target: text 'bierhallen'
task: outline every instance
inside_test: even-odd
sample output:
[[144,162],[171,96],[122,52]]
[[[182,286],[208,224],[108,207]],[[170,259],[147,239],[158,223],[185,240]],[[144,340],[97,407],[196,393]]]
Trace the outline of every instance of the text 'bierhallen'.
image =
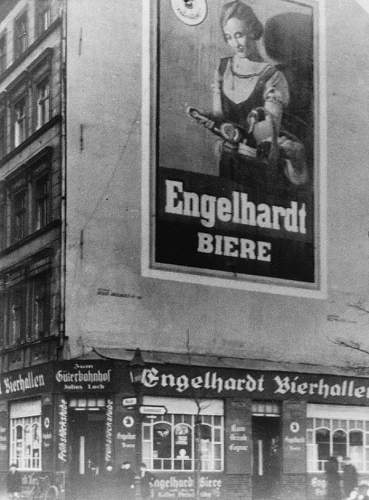
[[172,389],[178,393],[184,393],[196,391],[208,391],[225,394],[230,392],[256,394],[262,394],[266,392],[271,392],[275,395],[286,396],[292,395],[304,398],[311,396],[317,396],[323,399],[339,397],[345,397],[355,399],[369,399],[369,385],[354,380],[344,379],[333,383],[322,377],[318,377],[313,380],[307,380],[298,375],[271,375],[269,378],[266,374],[246,373],[241,377],[227,377],[219,375],[217,371],[207,371],[194,377],[184,373],[177,375],[170,373],[160,373],[157,368],[153,367],[144,370],[142,384],[147,388],[165,388]]
[[[307,215],[306,204],[295,201],[290,201],[289,206],[270,205],[265,203],[255,203],[249,199],[248,194],[243,192],[233,191],[230,198],[192,192],[184,190],[183,182],[166,179],[166,192],[165,213],[198,219],[204,228],[214,228],[217,222],[228,223],[303,235],[307,234],[306,221]],[[267,241],[255,241],[250,239],[203,232],[197,232],[197,252],[207,254],[224,255],[230,257],[271,262],[272,244]]]

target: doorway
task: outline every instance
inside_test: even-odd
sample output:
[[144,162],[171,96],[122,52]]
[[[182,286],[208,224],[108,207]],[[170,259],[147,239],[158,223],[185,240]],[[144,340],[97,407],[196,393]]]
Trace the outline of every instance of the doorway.
[[78,411],[72,408],[70,411],[70,435],[71,451],[70,476],[71,498],[74,500],[91,500],[101,498],[101,485],[104,469],[104,451],[105,429],[105,412],[100,409],[96,411]]
[[253,416],[252,421],[253,451],[253,500],[279,500],[279,489],[281,470],[281,420],[279,416]]

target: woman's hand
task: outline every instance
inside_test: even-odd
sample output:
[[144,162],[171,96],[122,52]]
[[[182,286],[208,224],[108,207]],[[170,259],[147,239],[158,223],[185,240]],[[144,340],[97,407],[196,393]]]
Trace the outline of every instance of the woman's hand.
[[292,184],[297,185],[301,185],[306,183],[308,179],[308,174],[304,146],[301,142],[290,139],[282,135],[278,140],[279,147],[281,151],[281,155],[285,160],[285,174]]

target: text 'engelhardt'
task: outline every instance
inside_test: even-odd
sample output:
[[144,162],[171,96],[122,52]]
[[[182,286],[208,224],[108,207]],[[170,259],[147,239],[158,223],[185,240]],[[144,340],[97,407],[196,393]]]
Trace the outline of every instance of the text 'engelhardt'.
[[165,213],[195,218],[199,218],[202,225],[207,228],[213,228],[217,222],[239,224],[274,230],[278,231],[282,230],[293,233],[307,234],[306,219],[307,215],[306,204],[295,201],[291,201],[288,207],[263,203],[257,204],[248,199],[248,193],[232,191],[231,199],[226,197],[218,197],[211,195],[185,191],[182,181],[166,180],[166,194]]

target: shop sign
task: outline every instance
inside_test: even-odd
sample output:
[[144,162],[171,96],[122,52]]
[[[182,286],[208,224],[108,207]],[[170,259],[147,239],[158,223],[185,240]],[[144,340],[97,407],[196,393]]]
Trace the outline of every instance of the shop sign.
[[165,406],[151,405],[141,405],[139,409],[139,412],[144,415],[163,415],[167,413],[167,410]]
[[112,462],[113,436],[113,400],[109,398],[106,404],[106,411],[105,434],[105,462]]
[[8,447],[8,415],[7,411],[0,411],[0,466],[2,470],[6,470],[9,466]]
[[7,450],[7,444],[8,440],[7,435],[7,427],[1,423],[0,426],[0,452],[6,452]]
[[112,392],[113,384],[113,372],[112,363],[108,361],[93,360],[83,361],[73,361],[63,362],[58,365],[55,372],[55,380],[56,390],[62,392],[103,392],[108,391]]
[[294,474],[305,473],[306,469],[306,405],[304,402],[288,401],[283,402],[283,456],[284,458],[283,463],[284,471],[287,473]]
[[136,459],[136,423],[134,414],[127,409],[119,405],[116,407],[115,420],[116,421],[115,428],[115,436],[116,440],[115,453],[115,459],[117,463],[123,463],[124,461],[128,461],[134,464]]
[[251,402],[244,400],[226,400],[226,429],[225,427],[226,458],[227,474],[250,474],[251,470],[251,444],[252,440],[251,427]]
[[42,456],[45,463],[49,463],[52,459],[53,449],[54,432],[53,423],[53,406],[50,404],[45,404],[48,398],[44,397],[42,403]]
[[58,402],[57,411],[58,420],[57,437],[57,458],[59,462],[66,463],[67,461],[67,443],[68,421],[68,404],[65,398],[61,398]]
[[315,402],[345,404],[367,405],[369,401],[369,382],[366,378],[284,372],[272,372],[244,370],[235,370],[223,368],[213,369],[198,367],[185,368],[178,366],[174,366],[169,369],[160,365],[146,367],[143,373],[142,384],[144,388],[145,394],[152,395],[196,397],[200,396],[219,397],[238,397],[242,395],[247,398],[284,400],[289,399]]
[[[324,156],[324,100],[320,98],[319,66],[320,46],[318,6],[309,0],[274,0],[272,10],[270,0],[258,0],[243,8],[259,27],[254,48],[258,62],[247,65],[238,63],[239,52],[219,29],[219,20],[224,20],[223,1],[210,1],[207,23],[200,24],[206,14],[205,2],[172,0],[177,18],[171,14],[170,3],[151,0],[144,9],[145,32],[150,33],[145,39],[145,53],[150,54],[144,66],[143,121],[143,238],[143,274],[150,277],[219,286],[278,293],[322,297],[325,291],[324,260],[324,224],[322,207],[326,196],[323,183],[326,162]],[[266,86],[267,74],[277,82],[272,90]],[[232,68],[234,64],[243,68],[241,74]],[[187,30],[178,18],[193,27]]]
[[[194,474],[173,475],[161,474],[160,478],[156,478],[153,484],[153,498],[157,500],[162,499],[181,499],[186,498],[193,499],[197,498],[195,488],[195,481]],[[223,482],[220,474],[212,474],[210,475],[200,474],[199,481],[200,498],[205,499],[211,499],[222,498],[222,488]]]
[[50,365],[41,365],[43,366],[34,367],[24,370],[20,370],[4,374],[0,378],[0,397],[17,397],[30,394],[51,391],[52,383],[52,377]]

